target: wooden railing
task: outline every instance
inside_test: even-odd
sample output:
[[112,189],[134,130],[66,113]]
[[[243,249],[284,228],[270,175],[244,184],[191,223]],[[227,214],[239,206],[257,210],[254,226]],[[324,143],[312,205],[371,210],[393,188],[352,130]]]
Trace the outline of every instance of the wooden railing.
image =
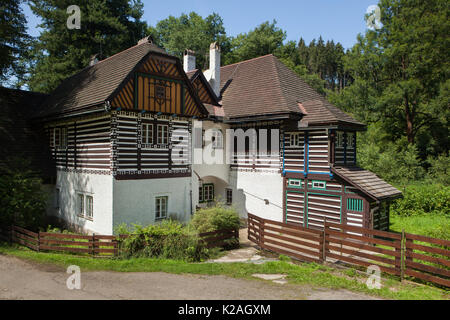
[[[84,235],[60,233],[37,232],[33,232],[17,226],[13,226],[7,230],[0,230],[0,240],[17,243],[25,246],[35,251],[58,251],[79,254],[85,254],[95,256],[115,256],[119,255],[119,242],[131,235],[121,235],[117,236],[107,235]],[[219,247],[228,247],[239,244],[239,230],[219,230],[216,231],[198,234],[202,240],[203,240],[208,248]]]
[[252,214],[248,214],[248,239],[262,248],[300,260],[312,262],[343,262],[347,264],[366,267],[374,265],[379,267],[381,271],[398,276],[402,279],[406,276],[412,277],[450,288],[450,241],[405,233],[398,233],[375,230],[340,224],[325,222],[323,230],[309,229],[295,225],[283,223],[261,218]]

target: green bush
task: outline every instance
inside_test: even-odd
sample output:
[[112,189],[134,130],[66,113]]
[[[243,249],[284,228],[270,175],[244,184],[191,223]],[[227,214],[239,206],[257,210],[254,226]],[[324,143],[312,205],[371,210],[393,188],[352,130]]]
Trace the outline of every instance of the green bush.
[[234,230],[239,228],[240,224],[239,216],[236,210],[231,208],[224,207],[218,204],[216,206],[208,208],[197,210],[194,215],[190,223],[199,233],[215,231],[217,230],[232,229]]
[[122,234],[129,234],[129,237],[121,242],[120,248],[122,256],[127,258],[132,257],[146,257],[168,259],[182,260],[194,262],[195,261],[201,261],[209,257],[209,252],[198,236],[197,232],[188,226],[184,226],[179,222],[171,220],[163,220],[160,224],[143,227],[139,225],[134,225],[134,229],[128,231],[123,225],[116,228],[116,233],[118,230]]
[[410,185],[403,190],[403,199],[399,199],[393,202],[391,209],[392,214],[402,216],[425,215],[429,214],[440,215],[444,215],[450,218],[450,187],[445,186],[438,184],[424,184],[422,185]]
[[426,160],[430,166],[428,170],[428,180],[429,180],[435,183],[440,183],[447,186],[450,186],[450,156],[443,154],[436,158],[430,157]]
[[15,158],[8,161],[8,165],[0,168],[0,228],[14,224],[26,228],[37,230],[42,224],[46,208],[47,195],[42,189],[41,179],[36,176],[36,173],[30,170],[30,162],[20,158]]

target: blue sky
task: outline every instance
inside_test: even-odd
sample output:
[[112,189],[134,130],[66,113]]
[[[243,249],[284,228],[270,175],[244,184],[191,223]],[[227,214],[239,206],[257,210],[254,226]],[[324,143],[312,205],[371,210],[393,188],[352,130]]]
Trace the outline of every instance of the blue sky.
[[[287,40],[293,40],[298,41],[302,36],[307,43],[321,35],[324,39],[342,43],[345,48],[350,48],[356,41],[357,33],[364,33],[366,29],[364,18],[367,8],[371,5],[376,5],[378,0],[288,0],[225,0],[220,1],[208,0],[191,0],[151,1],[143,0],[144,5],[144,19],[149,25],[154,25],[160,20],[164,19],[170,15],[178,16],[182,13],[196,12],[204,17],[213,12],[218,13],[223,19],[227,34],[232,36],[249,31],[264,21],[276,19],[278,27],[287,32]],[[25,4],[24,10],[28,20],[29,33],[34,36],[39,35],[39,31],[36,27],[39,21]],[[78,2],[74,0],[73,5]]]

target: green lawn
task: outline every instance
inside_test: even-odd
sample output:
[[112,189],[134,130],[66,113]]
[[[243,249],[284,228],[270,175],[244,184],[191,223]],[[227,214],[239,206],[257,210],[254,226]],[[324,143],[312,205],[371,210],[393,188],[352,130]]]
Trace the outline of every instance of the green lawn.
[[410,283],[402,283],[391,277],[384,278],[382,282],[383,287],[379,290],[369,290],[365,284],[367,276],[354,271],[336,269],[321,265],[308,263],[296,264],[291,263],[285,258],[280,261],[268,262],[263,264],[235,263],[189,263],[182,261],[143,258],[121,259],[99,259],[56,253],[40,253],[15,245],[11,246],[4,244],[0,244],[0,254],[10,255],[40,263],[49,263],[65,267],[72,265],[77,265],[83,270],[104,270],[122,272],[164,272],[178,274],[183,273],[213,275],[224,275],[236,278],[254,279],[251,274],[258,273],[282,273],[287,275],[290,283],[337,289],[344,289],[389,299],[417,299],[424,300],[449,299],[449,292],[433,287]]
[[398,215],[392,214],[390,217],[390,223],[391,221],[390,229],[391,231],[400,232],[404,229],[406,233],[411,233],[421,235],[437,238],[448,240],[450,240],[450,217],[445,215],[432,214],[420,215],[416,215],[404,217]]

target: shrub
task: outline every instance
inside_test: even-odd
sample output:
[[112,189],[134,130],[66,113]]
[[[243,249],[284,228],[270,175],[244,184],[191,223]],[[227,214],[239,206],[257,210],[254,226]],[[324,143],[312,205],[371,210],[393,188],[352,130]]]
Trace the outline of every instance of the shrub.
[[406,216],[430,214],[444,215],[450,217],[450,188],[439,184],[425,184],[423,185],[413,185],[409,186],[403,190],[403,194],[404,198],[394,201],[391,208],[392,209],[392,213],[401,216]]
[[0,226],[9,226],[13,224],[26,228],[37,230],[42,223],[46,207],[47,196],[41,189],[41,180],[36,175],[36,173],[30,170],[30,162],[20,158],[10,160],[8,166],[0,168]]
[[231,208],[227,208],[217,204],[216,206],[208,208],[202,209],[196,211],[190,223],[199,233],[208,232],[219,230],[228,229],[238,229],[240,225],[240,221],[239,216],[236,210]]
[[134,225],[134,229],[125,231],[123,225],[118,227],[116,230],[122,230],[121,234],[129,234],[128,238],[122,241],[121,246],[121,252],[124,257],[145,257],[169,259],[192,261],[200,261],[209,257],[209,252],[206,248],[195,230],[176,221],[170,220],[163,220],[160,224],[143,227],[139,225]]
[[450,156],[443,154],[436,158],[430,157],[427,160],[430,166],[428,170],[428,176],[427,178],[431,181],[435,183],[440,183],[450,187]]

